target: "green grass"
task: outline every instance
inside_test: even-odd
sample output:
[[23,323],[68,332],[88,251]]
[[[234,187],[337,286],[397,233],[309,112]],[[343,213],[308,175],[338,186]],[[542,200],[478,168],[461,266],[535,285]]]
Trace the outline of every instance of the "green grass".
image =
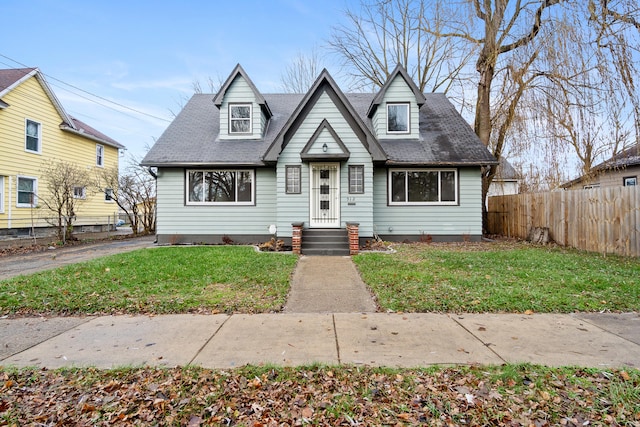
[[36,314],[169,313],[206,311],[236,312],[266,312],[279,310],[284,303],[289,289],[290,277],[297,260],[295,256],[272,253],[256,253],[252,247],[236,246],[204,246],[200,247],[166,247],[142,250],[106,257],[53,270],[0,282],[0,314]]
[[520,244],[483,244],[456,245],[424,244],[398,245],[396,254],[366,253],[353,258],[363,279],[376,295],[382,310],[410,312],[525,312],[529,310],[534,312],[617,311],[640,311],[640,260],[582,252],[554,247],[543,247]]

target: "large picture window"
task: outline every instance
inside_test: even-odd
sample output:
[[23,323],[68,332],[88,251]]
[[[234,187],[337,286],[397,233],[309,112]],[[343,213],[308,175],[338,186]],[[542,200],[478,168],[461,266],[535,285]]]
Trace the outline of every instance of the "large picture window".
[[229,104],[229,133],[234,134],[246,134],[252,132],[251,125],[251,111],[252,107],[251,104]]
[[432,170],[428,169],[406,170],[392,169],[389,173],[389,205],[414,205],[445,204],[450,205],[457,204],[458,200],[457,170]]
[[40,139],[41,131],[41,127],[40,123],[26,119],[25,130],[26,137],[25,142],[25,150],[30,152],[39,153],[41,152],[41,144]]
[[195,205],[216,204],[237,204],[250,205],[254,204],[254,172],[251,170],[191,170],[187,172],[187,204]]
[[387,129],[388,133],[409,133],[410,129],[409,124],[409,104],[405,103],[400,104],[387,104]]

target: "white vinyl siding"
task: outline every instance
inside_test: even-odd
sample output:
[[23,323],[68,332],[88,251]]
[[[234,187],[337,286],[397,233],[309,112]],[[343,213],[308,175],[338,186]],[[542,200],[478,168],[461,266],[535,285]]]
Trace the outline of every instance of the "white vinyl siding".
[[384,168],[376,168],[374,172],[374,219],[377,233],[384,235],[460,235],[478,236],[482,234],[482,201],[480,167],[458,168],[458,203],[454,205],[437,204],[433,205],[390,205],[388,201],[388,171]]
[[225,234],[229,235],[240,234],[268,234],[268,226],[275,223],[276,196],[275,173],[273,169],[259,169],[255,171],[254,205],[246,205],[230,204],[226,205],[210,204],[190,205],[186,204],[186,170],[178,168],[162,168],[158,170],[157,191],[157,235],[197,235],[210,234],[214,235]]

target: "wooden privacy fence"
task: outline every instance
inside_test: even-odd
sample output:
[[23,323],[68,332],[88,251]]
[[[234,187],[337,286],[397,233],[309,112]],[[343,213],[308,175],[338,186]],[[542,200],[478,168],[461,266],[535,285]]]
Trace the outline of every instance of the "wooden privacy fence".
[[584,190],[557,191],[541,193],[522,194],[490,197],[488,203],[488,228],[490,233],[526,239],[532,228],[548,228],[550,238],[558,244],[601,253],[613,253],[626,256],[640,256],[640,185],[627,187],[613,187]]

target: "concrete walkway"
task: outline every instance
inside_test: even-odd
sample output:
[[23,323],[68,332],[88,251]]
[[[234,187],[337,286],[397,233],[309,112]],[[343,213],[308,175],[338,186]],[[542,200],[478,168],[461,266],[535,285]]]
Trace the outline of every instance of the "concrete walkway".
[[289,314],[224,315],[110,316],[75,318],[48,318],[0,319],[0,366],[34,366],[51,368],[89,366],[108,368],[123,366],[172,366],[193,364],[209,368],[232,368],[247,364],[270,364],[292,366],[314,363],[409,367],[437,364],[495,364],[527,362],[552,366],[573,365],[602,368],[625,367],[640,368],[640,317],[637,313],[619,314],[533,314],[467,314],[463,315],[427,314],[349,313],[323,314],[296,313]]
[[292,278],[290,292],[284,309],[284,313],[340,313],[375,312],[377,308],[372,296],[361,279],[357,270],[350,257],[346,256],[301,256]]
[[[409,367],[437,364],[494,364],[526,362],[551,366],[570,365],[605,368],[620,367],[640,368],[640,314],[431,314],[375,313],[376,307],[349,257],[301,257],[293,277],[289,299],[283,314],[123,316],[0,319],[0,365],[56,368],[70,366],[95,366],[101,368],[138,365],[157,366],[198,365],[210,368],[232,368],[247,364],[269,364],[292,366],[314,363]],[[84,254],[99,256],[108,253],[107,249],[85,248]],[[70,252],[57,252],[56,261],[70,261],[73,257]],[[24,256],[15,267],[23,271],[29,263],[29,256]],[[0,262],[0,270],[7,268],[5,256]],[[54,268],[50,254],[45,267]],[[143,246],[151,243],[140,241]]]

